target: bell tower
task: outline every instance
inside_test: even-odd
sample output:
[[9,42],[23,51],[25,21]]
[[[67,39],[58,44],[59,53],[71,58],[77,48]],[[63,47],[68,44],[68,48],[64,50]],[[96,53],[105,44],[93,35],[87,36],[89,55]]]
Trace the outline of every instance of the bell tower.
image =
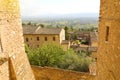
[[120,78],[120,0],[101,0],[100,12],[99,23],[99,33],[98,31],[99,39],[98,37],[99,42],[98,45],[99,45],[98,49],[97,64],[97,80],[119,80]]

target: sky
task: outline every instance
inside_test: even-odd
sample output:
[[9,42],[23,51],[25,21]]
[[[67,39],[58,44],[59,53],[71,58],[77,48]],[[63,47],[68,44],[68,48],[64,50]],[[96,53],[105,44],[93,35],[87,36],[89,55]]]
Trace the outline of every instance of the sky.
[[66,14],[81,13],[99,13],[100,0],[20,0],[21,14],[23,16],[35,16],[48,15],[53,14],[51,15],[56,14],[60,14],[58,15],[62,14]]

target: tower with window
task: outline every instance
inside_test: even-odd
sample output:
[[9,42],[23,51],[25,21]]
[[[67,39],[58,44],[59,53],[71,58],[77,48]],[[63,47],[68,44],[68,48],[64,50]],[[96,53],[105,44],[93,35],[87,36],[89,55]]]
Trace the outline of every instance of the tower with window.
[[120,0],[101,0],[100,12],[99,27],[99,34],[98,39],[99,41],[98,46],[97,63],[97,80],[119,80],[120,78],[119,73],[120,75],[120,66],[119,68],[120,62]]

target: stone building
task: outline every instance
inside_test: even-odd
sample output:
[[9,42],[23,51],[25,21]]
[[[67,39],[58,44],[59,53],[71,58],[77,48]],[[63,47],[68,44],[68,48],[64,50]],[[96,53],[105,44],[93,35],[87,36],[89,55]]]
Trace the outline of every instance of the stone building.
[[59,45],[62,45],[65,50],[67,50],[69,47],[69,43],[70,45],[69,41],[66,41],[65,38],[65,30],[61,28],[44,28],[38,27],[27,25],[28,26],[23,26],[23,32],[24,40],[25,44],[26,44],[30,47],[36,48],[37,47],[41,47],[43,44],[48,43],[52,43],[52,42]]
[[81,40],[85,40],[90,41],[90,31],[76,31],[78,32],[73,33],[77,35],[77,39],[81,41]]
[[[2,61],[2,64],[0,63],[0,80],[45,80],[120,80],[120,39],[119,41],[120,35],[120,0],[101,0],[100,13],[100,18],[99,29],[98,36],[99,34],[98,43],[99,41],[98,45],[97,62],[97,74],[94,76],[91,75],[86,73],[80,73],[55,69],[35,67],[32,67],[32,70],[28,61],[26,54],[25,54],[23,37],[21,24],[18,0],[0,0],[0,29],[1,27],[0,33],[1,39],[1,44],[2,50],[0,54],[0,62]],[[33,73],[34,70],[34,75]]]
[[98,34],[95,30],[94,32],[90,32],[90,46],[94,47],[98,47]]
[[94,32],[90,32],[90,43],[92,54],[91,56],[96,59],[97,58],[97,54],[98,42],[98,34],[95,30]]

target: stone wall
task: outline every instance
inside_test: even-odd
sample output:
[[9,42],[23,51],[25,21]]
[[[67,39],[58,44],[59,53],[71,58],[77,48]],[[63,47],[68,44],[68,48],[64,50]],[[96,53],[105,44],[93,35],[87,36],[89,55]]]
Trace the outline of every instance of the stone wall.
[[[14,71],[15,72],[10,72],[10,76],[11,80],[34,80],[34,76],[29,63],[28,60],[27,56],[24,49],[24,44],[22,28],[21,23],[20,12],[19,8],[19,4],[18,0],[0,0],[0,19],[1,39],[2,47],[3,51],[2,52],[8,56],[5,57],[8,57],[10,62],[9,65],[10,71]],[[7,65],[6,66],[7,68]]]
[[83,73],[72,71],[60,69],[51,68],[47,67],[40,67],[32,66],[32,68],[34,72],[36,79],[37,80],[94,80],[95,76],[91,75],[88,73]]
[[99,36],[98,40],[99,40],[98,46],[97,63],[97,80],[120,80],[120,0],[101,0],[100,18],[99,29]]
[[[48,43],[52,43],[53,42],[57,44],[60,44],[60,39],[59,34],[48,34],[50,35],[42,34],[31,34],[27,35],[29,34],[24,34],[24,42],[30,46],[30,47],[34,47],[35,48],[39,46],[40,48],[43,44]],[[37,37],[39,37],[39,41],[37,41]],[[45,37],[47,37],[47,41],[45,41]],[[55,37],[55,41],[53,41],[53,37]],[[26,38],[28,38],[28,42],[27,43]]]

